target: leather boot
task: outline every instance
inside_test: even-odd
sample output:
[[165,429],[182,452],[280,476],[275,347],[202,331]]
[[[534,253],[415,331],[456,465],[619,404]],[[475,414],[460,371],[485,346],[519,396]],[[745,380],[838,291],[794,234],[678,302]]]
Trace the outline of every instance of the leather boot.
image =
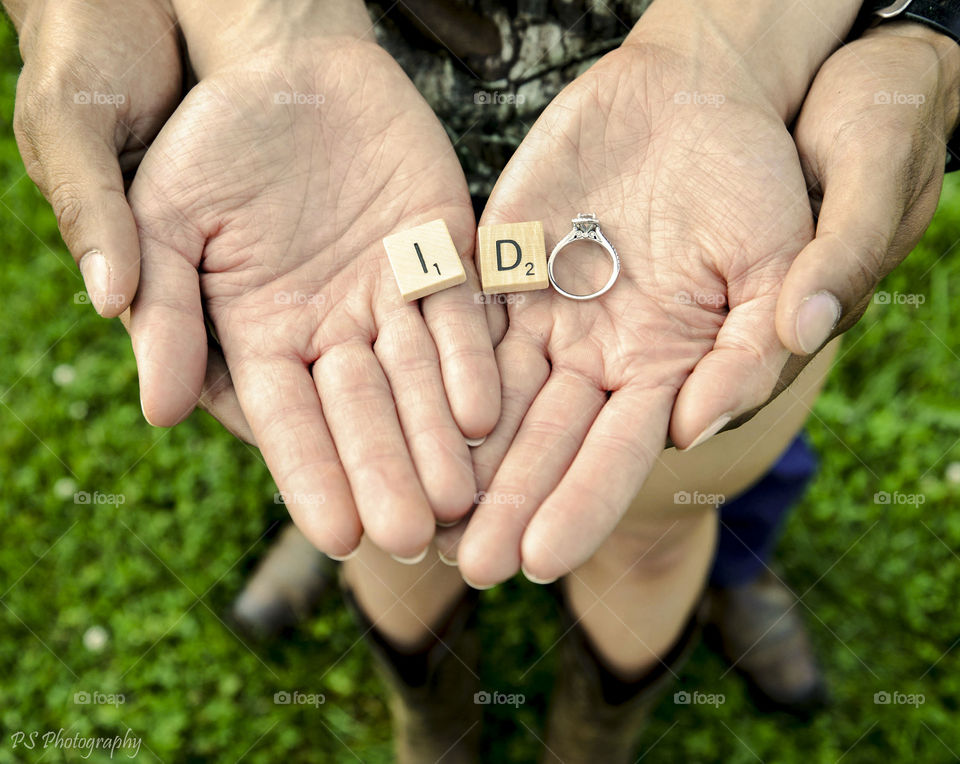
[[637,740],[652,711],[675,680],[675,675],[686,661],[701,637],[700,608],[691,617],[677,641],[660,662],[635,681],[625,682],[612,672],[591,644],[585,631],[572,617],[568,609],[563,607],[562,618],[565,623],[565,634],[561,641],[558,672],[547,721],[545,762],[569,764],[617,764],[635,761]]
[[232,616],[235,622],[249,635],[261,638],[275,637],[285,628],[295,625],[308,615],[330,584],[334,574],[334,563],[314,547],[293,524],[284,528],[273,543],[233,605]]
[[476,669],[479,657],[479,640],[473,624],[478,597],[476,590],[468,589],[425,647],[413,653],[401,652],[390,645],[361,609],[342,575],[340,580],[345,602],[363,632],[364,639],[373,654],[378,672],[387,686],[389,705],[393,722],[397,764],[464,764],[478,762],[482,706],[474,701],[480,685]]
[[745,679],[755,703],[763,710],[780,710],[805,718],[828,702],[828,694],[826,684],[799,612],[795,596],[768,570],[756,579],[742,586],[709,590],[706,635],[708,645],[734,666]]

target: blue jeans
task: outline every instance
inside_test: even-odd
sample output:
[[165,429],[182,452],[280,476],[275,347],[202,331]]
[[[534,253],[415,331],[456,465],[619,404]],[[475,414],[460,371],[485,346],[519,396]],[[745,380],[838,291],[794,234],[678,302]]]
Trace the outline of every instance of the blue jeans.
[[817,468],[817,458],[802,434],[794,440],[767,474],[757,483],[734,500],[720,507],[720,528],[714,565],[710,577],[710,586],[731,587],[747,583],[757,577],[769,563],[787,515],[793,506],[803,495]]

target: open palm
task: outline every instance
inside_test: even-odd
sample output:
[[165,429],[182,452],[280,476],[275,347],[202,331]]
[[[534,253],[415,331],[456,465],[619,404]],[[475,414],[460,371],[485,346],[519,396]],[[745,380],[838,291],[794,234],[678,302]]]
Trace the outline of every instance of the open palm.
[[[460,518],[472,505],[475,488],[465,437],[483,436],[493,427],[499,412],[499,380],[472,264],[474,218],[463,175],[443,129],[396,64],[379,48],[367,42],[335,42],[261,57],[205,78],[186,98],[146,156],[129,194],[140,231],[143,256],[141,285],[130,321],[145,414],[154,423],[170,426],[194,407],[203,381],[206,358],[205,310],[221,344],[245,417],[296,522],[320,549],[334,555],[348,554],[366,531],[377,545],[399,557],[415,556],[430,542],[436,521]],[[468,274],[467,283],[412,303],[403,302],[383,250],[381,237],[438,218],[445,219]]]
[[[496,350],[503,384],[503,413],[497,428],[474,455],[479,486],[486,491],[458,545],[457,556],[463,575],[476,585],[496,584],[522,568],[535,580],[551,580],[583,563],[613,529],[633,499],[669,436],[683,448],[767,400],[789,355],[777,339],[774,322],[779,285],[793,258],[813,235],[813,222],[795,146],[781,119],[757,99],[690,65],[668,50],[632,44],[609,54],[562,92],[533,127],[493,190],[480,224],[543,220],[549,248],[570,230],[570,219],[592,211],[621,256],[623,271],[613,290],[596,300],[576,303],[550,290],[528,293],[508,306],[510,328]],[[558,279],[567,291],[584,294],[604,284],[611,264],[599,247],[581,242],[560,254]]]

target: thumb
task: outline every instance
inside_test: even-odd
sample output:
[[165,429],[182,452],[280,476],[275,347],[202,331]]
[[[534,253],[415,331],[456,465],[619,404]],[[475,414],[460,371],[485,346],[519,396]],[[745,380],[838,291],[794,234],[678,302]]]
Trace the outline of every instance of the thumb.
[[153,164],[143,164],[130,190],[131,203],[138,219],[142,254],[140,285],[131,309],[128,329],[136,358],[140,384],[141,405],[146,419],[156,426],[172,426],[186,417],[200,401],[207,372],[207,337],[201,297],[198,269],[205,241],[204,234],[189,224],[188,218],[170,203],[170,195],[155,183],[152,173],[164,157],[156,157]]
[[799,253],[786,275],[777,303],[776,326],[781,342],[793,353],[806,356],[814,353],[840,329],[849,328],[865,310],[878,282],[904,258],[922,234],[922,229],[898,232],[904,219],[906,203],[900,190],[903,184],[897,179],[902,166],[885,155],[872,160],[846,152],[844,159],[824,173],[823,196],[815,238]]
[[35,92],[23,93],[29,81],[22,77],[19,85],[14,124],[16,137],[28,173],[53,207],[62,237],[81,271],[90,300],[99,314],[105,317],[116,317],[130,304],[137,289],[139,277],[139,247],[136,225],[125,195],[123,179],[112,137],[117,118],[103,110],[116,110],[115,106],[84,103],[85,95],[81,90],[46,99]]

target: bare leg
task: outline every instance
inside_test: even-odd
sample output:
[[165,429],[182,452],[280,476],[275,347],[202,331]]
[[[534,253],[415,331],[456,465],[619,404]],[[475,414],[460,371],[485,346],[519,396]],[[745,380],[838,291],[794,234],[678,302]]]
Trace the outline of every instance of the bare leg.
[[430,643],[454,603],[459,599],[466,587],[457,569],[443,564],[432,547],[422,561],[414,566],[397,562],[364,538],[356,555],[344,563],[344,576],[358,603],[368,618],[397,650],[412,652]]
[[717,525],[715,506],[708,503],[711,493],[721,501],[732,498],[762,476],[801,429],[820,390],[836,348],[836,343],[819,355],[783,394],[749,423],[736,430],[722,434],[691,452],[665,451],[621,524],[593,558],[564,580],[570,606],[592,642],[609,667],[628,680],[651,668],[677,639],[702,593],[711,563]]
[[612,671],[628,682],[647,672],[674,644],[687,621],[703,587],[709,568],[716,536],[716,512],[710,507],[694,511],[686,511],[680,516],[660,524],[646,523],[635,531],[618,530],[587,563],[564,580],[567,601],[593,645]]

